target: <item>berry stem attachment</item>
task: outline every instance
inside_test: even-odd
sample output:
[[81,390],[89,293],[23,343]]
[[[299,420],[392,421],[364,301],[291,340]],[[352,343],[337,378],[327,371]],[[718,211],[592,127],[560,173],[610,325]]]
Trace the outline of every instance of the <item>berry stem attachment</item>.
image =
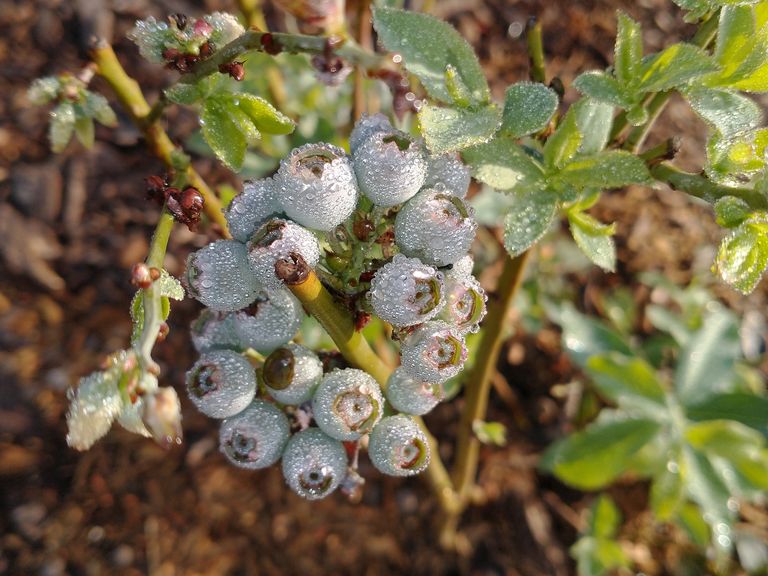
[[[97,67],[97,73],[109,84],[135,124],[142,132],[152,153],[162,160],[169,169],[174,169],[173,154],[176,148],[167,134],[157,121],[159,114],[154,115],[137,82],[127,74],[110,45],[105,40],[99,40],[91,52],[91,56]],[[191,166],[186,169],[186,178],[188,183],[199,190],[204,199],[204,209],[209,218],[221,227],[223,236],[229,238],[226,220],[222,211],[220,202],[215,194],[199,174]]]

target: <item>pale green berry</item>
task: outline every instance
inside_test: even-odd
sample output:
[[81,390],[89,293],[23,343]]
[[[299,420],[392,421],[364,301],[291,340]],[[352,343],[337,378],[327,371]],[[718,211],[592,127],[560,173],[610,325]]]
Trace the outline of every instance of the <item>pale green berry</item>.
[[432,383],[441,383],[461,372],[467,356],[467,351],[462,334],[454,327],[442,321],[431,321],[422,325],[404,339],[401,345],[401,360],[402,366],[413,378]]
[[258,228],[247,244],[248,256],[252,271],[259,282],[266,288],[279,288],[283,286],[283,282],[276,276],[275,265],[279,260],[290,258],[292,254],[299,254],[312,269],[316,266],[320,258],[320,248],[317,239],[310,231],[291,221],[277,218],[273,218]]
[[353,155],[357,152],[358,148],[374,134],[380,132],[390,132],[394,130],[388,118],[379,112],[373,115],[363,114],[353,128],[349,140],[350,149]]
[[235,240],[246,243],[256,230],[266,221],[282,210],[277,203],[277,193],[274,183],[271,178],[254,181],[245,181],[243,191],[233,199],[225,210],[225,214],[230,232]]
[[463,334],[470,332],[475,332],[479,329],[479,325],[486,313],[487,296],[483,288],[473,276],[465,276],[461,277],[447,276],[445,281],[446,305],[440,312],[439,317],[456,327]]
[[256,376],[254,368],[247,359],[233,351],[217,350],[203,354],[187,373],[186,382],[189,397],[199,410],[210,417],[222,419],[235,415],[247,407],[253,399],[256,391]]
[[278,461],[290,436],[290,424],[285,414],[271,403],[256,399],[246,409],[234,416],[224,420],[221,425],[219,437],[220,449],[233,464],[241,468],[252,469],[266,468]]
[[333,438],[346,441],[355,440],[370,432],[382,416],[384,401],[380,388],[375,379],[362,370],[350,368],[331,372],[323,379],[315,392],[312,403],[314,418],[321,430]]
[[348,462],[346,452],[341,442],[330,437],[317,428],[309,428],[291,436],[282,456],[282,466],[283,474],[287,484],[296,494],[310,500],[322,499],[337,489],[346,475]]
[[221,349],[240,351],[243,347],[240,339],[236,331],[235,316],[232,312],[218,312],[205,307],[191,326],[190,333],[194,347],[200,353]]
[[301,304],[285,286],[274,289],[260,291],[251,305],[244,309],[234,313],[234,325],[236,334],[244,348],[252,348],[262,353],[267,354],[290,341],[297,333],[305,316]]
[[395,410],[407,414],[420,416],[429,413],[440,401],[435,392],[440,386],[415,379],[400,366],[390,375],[385,394],[388,401]]
[[463,199],[467,194],[470,182],[470,172],[469,167],[462,163],[457,154],[443,154],[429,157],[428,162],[427,175],[424,184],[424,188],[432,188],[458,197]]
[[395,415],[384,418],[372,431],[369,438],[368,453],[372,463],[382,473],[394,476],[411,476],[419,473],[426,469],[430,460],[430,451],[427,439],[414,420],[405,415]]
[[295,344],[288,344],[287,346],[279,348],[270,354],[265,361],[262,370],[263,379],[268,393],[278,402],[289,405],[299,405],[311,399],[312,395],[323,376],[323,364],[317,355],[305,347]]

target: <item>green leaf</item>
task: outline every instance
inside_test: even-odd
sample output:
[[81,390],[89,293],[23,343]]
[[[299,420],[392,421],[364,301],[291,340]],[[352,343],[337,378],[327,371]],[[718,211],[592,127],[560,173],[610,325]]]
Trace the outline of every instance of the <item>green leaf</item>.
[[581,576],[603,576],[618,568],[629,568],[632,564],[620,544],[613,540],[590,537],[581,537],[570,549],[571,556],[577,561],[577,573]]
[[182,105],[190,105],[205,97],[205,92],[201,90],[198,84],[192,84],[178,83],[164,90],[165,97],[170,101]]
[[615,231],[615,225],[606,225],[599,222],[584,212],[569,211],[568,217],[572,234],[577,244],[587,257],[600,267],[611,272],[615,271],[616,257],[615,244],[612,237]]
[[231,97],[236,105],[251,119],[258,130],[265,133],[278,135],[292,133],[295,127],[295,123],[272,106],[269,102],[264,99],[254,95],[245,93],[234,93]]
[[620,511],[611,498],[605,494],[601,494],[594,502],[591,507],[589,533],[596,537],[609,539],[614,537],[618,531],[622,520]]
[[154,286],[156,286],[160,295],[163,297],[174,299],[179,301],[184,299],[185,293],[180,281],[172,276],[164,269],[162,268],[160,278],[154,282]]
[[[652,439],[659,429],[659,424],[651,420],[641,419],[626,419],[618,417],[603,421],[599,420],[588,426],[585,430],[575,433],[551,446],[542,457],[541,465],[565,482],[574,487],[585,490],[595,490],[605,487],[625,471],[629,462],[636,452]],[[608,412],[604,410],[601,417]]]
[[630,108],[633,104],[632,100],[625,96],[617,80],[608,74],[602,71],[590,71],[581,74],[576,78],[573,85],[578,90],[583,94],[598,101],[614,105],[621,108]]
[[654,475],[650,493],[650,507],[657,519],[661,521],[668,521],[673,519],[677,514],[684,502],[685,490],[683,475],[680,472],[678,462],[670,462],[661,472]]
[[478,180],[500,191],[517,191],[524,192],[542,190],[546,185],[542,168],[523,148],[510,139],[501,137],[494,139],[487,143],[465,149],[462,153],[462,158],[469,166],[474,177]]
[[635,21],[623,12],[619,11],[617,35],[614,53],[614,73],[620,85],[629,86],[635,82],[640,70],[643,50],[642,33],[640,24]]
[[718,71],[718,66],[710,56],[702,49],[692,45],[683,43],[678,43],[670,46],[658,54],[646,58],[643,62],[641,80],[637,89],[643,92],[654,92],[667,90],[684,85],[694,79]]
[[455,67],[450,64],[446,66],[445,73],[445,79],[446,87],[456,106],[464,108],[471,107],[472,102],[469,90],[462,81]]
[[563,330],[562,337],[563,345],[575,362],[581,366],[585,366],[589,357],[593,355],[615,351],[630,356],[632,352],[627,341],[622,335],[610,328],[607,324],[580,313],[571,304],[562,305],[561,311],[557,320]]
[[113,127],[117,125],[117,118],[105,97],[99,94],[88,91],[86,91],[83,104],[83,107],[87,115],[93,118],[101,124],[109,127]]
[[77,116],[74,127],[77,138],[85,148],[89,149],[93,147],[95,137],[94,124],[93,119],[87,116]]
[[765,9],[758,15],[757,9],[749,6],[730,6],[721,10],[715,56],[721,67],[720,73],[707,79],[709,83],[741,90],[761,92],[768,90],[768,31],[764,17]]
[[613,113],[614,107],[610,104],[604,103],[591,98],[582,98],[571,107],[574,112],[578,130],[582,135],[582,141],[579,148],[578,153],[582,155],[593,155],[602,151],[608,143],[613,122]]
[[591,187],[604,189],[609,188],[618,188],[630,184],[651,182],[651,177],[645,164],[640,158],[628,152],[613,150],[586,157],[580,157],[567,163],[558,175],[558,177],[574,187],[582,189]]
[[547,140],[544,147],[544,161],[546,166],[550,168],[562,168],[578,151],[583,138],[579,131],[576,119],[575,111],[569,110],[555,132]]
[[722,419],[737,421],[760,432],[768,438],[768,398],[743,392],[731,392],[711,396],[698,403],[686,407],[686,414],[689,419],[695,421],[718,420]]
[[706,316],[702,329],[692,336],[680,354],[675,377],[675,389],[683,404],[688,405],[700,402],[712,394],[721,393],[729,390],[733,379],[732,367],[740,352],[737,322],[730,312],[722,310]]
[[247,143],[246,138],[240,128],[232,119],[228,109],[228,103],[225,98],[209,97],[204,102],[200,120],[202,127],[202,133],[207,143],[222,162],[235,171],[239,170],[244,160]]
[[545,128],[556,111],[558,104],[557,94],[550,88],[540,83],[522,82],[507,87],[501,129],[501,133],[514,138],[519,138],[539,131]]
[[461,108],[457,109],[452,108],[438,107],[426,103],[420,110],[418,114],[421,130],[430,151],[434,154],[455,151],[486,142],[493,136],[499,124],[500,116],[498,108],[494,105],[482,107],[474,110]]
[[472,426],[473,432],[481,443],[489,445],[502,446],[506,445],[507,439],[507,432],[506,428],[502,423],[496,422],[485,422],[478,420],[474,421]]
[[752,210],[750,206],[743,200],[739,198],[731,196],[725,196],[717,200],[714,205],[717,223],[721,226],[727,228],[733,228],[738,226],[750,217]]
[[475,104],[484,104],[490,100],[490,91],[482,69],[474,51],[455,29],[447,23],[424,14],[388,8],[376,8],[373,15],[374,26],[381,41],[387,50],[401,54],[407,70],[417,76],[431,97],[444,103],[450,104],[454,101],[446,85],[445,78],[446,65],[454,66],[462,82],[468,89]]
[[593,356],[588,359],[586,365],[587,370],[602,394],[621,405],[627,410],[631,410],[634,405],[645,405],[650,411],[654,411],[658,414],[660,408],[664,406],[665,392],[657,377],[654,368],[639,357],[634,358],[614,353]]
[[52,151],[56,153],[62,152],[65,149],[71,138],[75,127],[76,116],[74,106],[70,103],[65,101],[56,106],[50,113],[49,138]]
[[511,257],[515,257],[521,254],[541,239],[548,230],[557,213],[557,197],[546,190],[537,190],[533,189],[513,194],[514,202],[510,210],[504,218],[504,245]]
[[757,213],[744,222],[723,239],[716,258],[716,267],[718,272],[723,280],[745,294],[752,292],[759,282],[768,265],[768,213]]
[[694,111],[706,122],[725,137],[730,137],[742,132],[753,130],[758,127],[762,119],[762,114],[759,106],[752,100],[734,91],[723,89],[709,88],[702,86],[690,86],[684,93]]
[[689,503],[684,503],[681,508],[678,515],[678,520],[687,533],[692,542],[702,549],[707,548],[710,538],[710,531],[709,527],[702,517],[701,511],[695,504]]

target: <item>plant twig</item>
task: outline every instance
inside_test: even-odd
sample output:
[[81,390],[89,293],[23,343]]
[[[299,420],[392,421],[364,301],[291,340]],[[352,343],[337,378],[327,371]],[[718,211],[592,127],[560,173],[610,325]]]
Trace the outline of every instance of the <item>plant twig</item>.
[[164,260],[170,235],[175,221],[173,216],[167,209],[163,209],[151,241],[149,252],[146,261],[147,267],[164,268]]
[[[372,38],[371,21],[370,23],[371,13],[370,6],[368,0],[359,0],[357,13],[358,23],[358,41],[361,48],[368,49],[371,45]],[[353,108],[353,122],[359,119],[363,113],[367,112],[367,99],[365,83],[365,70],[360,66],[355,66]]]
[[[152,111],[137,82],[128,75],[117,58],[111,46],[103,40],[98,42],[90,54],[97,67],[98,74],[109,84],[135,124],[142,132],[152,153],[162,160],[168,168],[173,168],[173,154],[176,148],[165,131],[153,117]],[[209,218],[221,227],[223,236],[230,237],[219,199],[199,174],[190,165],[186,172],[187,182],[199,190],[204,199],[204,209]]]
[[747,188],[738,188],[725,186],[715,183],[703,176],[683,171],[666,162],[663,162],[655,166],[650,167],[651,174],[655,179],[666,183],[672,188],[712,203],[721,198],[728,196],[737,197],[744,201],[752,208],[764,210],[768,208],[768,197],[756,190]]
[[527,34],[526,32],[530,68],[529,75],[534,82],[546,83],[545,59],[543,45],[543,37],[542,24],[535,17],[531,17],[528,22],[527,27]]

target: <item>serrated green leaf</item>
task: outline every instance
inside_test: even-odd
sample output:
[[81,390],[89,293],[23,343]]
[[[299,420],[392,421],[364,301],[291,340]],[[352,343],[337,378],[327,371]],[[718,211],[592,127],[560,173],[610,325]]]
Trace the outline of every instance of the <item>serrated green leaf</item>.
[[751,207],[743,200],[739,198],[731,196],[726,196],[717,200],[714,205],[717,224],[726,228],[732,228],[739,225],[749,218],[752,211]]
[[549,228],[557,213],[557,197],[545,190],[532,190],[514,194],[515,200],[510,210],[504,218],[504,245],[511,258],[521,254],[541,239]]
[[418,116],[422,133],[429,149],[434,154],[456,151],[486,142],[491,138],[498,128],[500,120],[499,109],[494,105],[486,106],[476,109],[438,107],[427,103],[420,109]]
[[604,323],[578,312],[571,304],[563,305],[558,320],[563,330],[562,337],[563,346],[578,365],[584,367],[589,357],[593,355],[611,352],[616,352],[630,356],[632,352],[625,337]]
[[264,99],[254,95],[245,93],[236,93],[231,96],[239,109],[249,116],[259,131],[269,134],[288,134],[292,133],[295,127],[295,123],[289,118],[273,107],[269,102]]
[[581,74],[576,78],[573,85],[578,90],[583,94],[601,102],[607,103],[622,108],[629,108],[633,104],[632,100],[625,96],[617,80],[608,74],[602,71],[590,71]]
[[619,85],[628,86],[635,82],[640,70],[643,50],[642,33],[640,24],[623,12],[619,11],[616,43],[614,53],[614,73]]
[[154,285],[162,297],[171,298],[175,300],[183,300],[185,296],[184,290],[179,280],[170,275],[165,269],[162,269],[160,277],[155,281]]
[[650,440],[659,431],[659,424],[651,420],[641,419],[627,419],[618,417],[605,421],[598,420],[582,431],[575,433],[551,446],[542,457],[541,465],[565,482],[574,487],[585,490],[595,490],[606,486],[624,472],[631,457]]
[[484,104],[490,100],[490,91],[481,66],[473,50],[455,29],[447,23],[425,14],[388,8],[376,8],[373,14],[374,27],[387,50],[401,54],[407,70],[417,76],[431,97],[448,104],[454,102],[445,84],[445,67],[450,64],[455,68],[463,83],[468,89],[475,104]]
[[720,245],[716,259],[716,267],[718,272],[723,280],[745,294],[752,292],[759,282],[768,265],[768,216],[764,213],[758,213],[747,220],[725,237]]
[[595,355],[588,359],[586,365],[587,371],[603,395],[616,402],[626,410],[630,411],[636,407],[644,408],[646,412],[659,414],[660,409],[664,404],[664,390],[653,368],[639,357],[633,358],[614,353]]
[[66,147],[70,140],[74,131],[76,118],[74,107],[71,103],[65,101],[56,106],[50,113],[49,138],[51,145],[52,151],[56,153],[62,152]]
[[759,106],[752,100],[731,90],[711,88],[700,86],[690,86],[684,93],[692,108],[701,118],[725,137],[730,137],[745,131],[751,131],[758,127],[762,119],[762,114]]
[[581,99],[572,106],[576,119],[577,127],[582,136],[582,141],[579,148],[578,153],[582,155],[593,155],[602,151],[608,143],[613,122],[613,105],[585,97]]
[[696,78],[718,71],[718,66],[715,62],[704,50],[690,44],[679,43],[671,45],[660,53],[650,56],[643,61],[641,77],[638,90],[644,92],[654,92],[667,90],[684,85]]
[[681,402],[686,405],[694,404],[702,401],[711,395],[728,391],[733,380],[732,365],[740,354],[737,322],[730,312],[722,310],[713,313],[706,317],[702,328],[690,338],[680,354],[675,377],[675,389]]
[[590,188],[617,188],[631,184],[642,184],[651,182],[651,176],[644,162],[638,157],[628,152],[613,150],[586,157],[579,157],[567,163],[558,174],[558,178],[579,189]]
[[243,162],[247,145],[246,137],[236,123],[231,119],[228,109],[228,102],[224,98],[210,97],[205,100],[202,111],[200,121],[204,138],[216,155],[222,162],[235,171],[239,170]]
[[688,418],[694,421],[716,420],[723,419],[737,421],[762,433],[764,437],[768,437],[768,398],[743,392],[733,392],[722,394],[716,394],[698,403],[686,407],[686,414]]
[[95,132],[93,119],[87,116],[77,116],[74,127],[76,136],[83,146],[88,149],[92,148],[95,140]]
[[606,225],[599,222],[587,214],[582,212],[570,211],[568,215],[571,231],[577,245],[591,261],[607,271],[615,272],[616,256],[615,244],[612,236],[616,225]]
[[542,167],[519,145],[509,138],[498,137],[489,142],[468,148],[462,152],[462,158],[469,166],[474,177],[478,180],[498,190],[519,192],[536,191],[544,189],[546,184]]
[[549,168],[562,168],[578,151],[582,141],[583,137],[579,131],[575,111],[569,110],[555,132],[546,141],[543,152],[545,165]]
[[509,86],[506,91],[501,129],[501,133],[512,137],[517,138],[537,132],[545,128],[556,111],[558,104],[557,94],[551,89],[543,84],[530,82],[522,82]]

